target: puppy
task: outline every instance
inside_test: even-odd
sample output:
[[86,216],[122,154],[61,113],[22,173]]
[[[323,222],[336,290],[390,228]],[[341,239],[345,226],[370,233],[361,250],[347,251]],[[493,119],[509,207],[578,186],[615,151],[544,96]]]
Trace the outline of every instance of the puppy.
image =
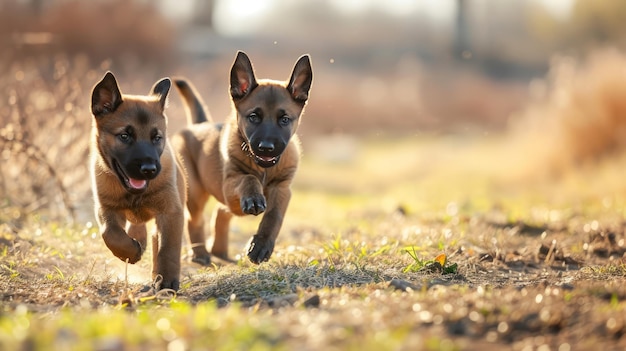
[[211,123],[198,95],[186,80],[175,80],[175,84],[183,97],[190,125],[172,138],[173,146],[182,159],[188,175],[188,190],[187,208],[189,212],[188,228],[194,252],[193,261],[205,265],[211,262],[210,254],[205,247],[203,209],[211,196],[220,201],[213,215],[214,239],[211,253],[216,256],[228,260],[228,241],[229,223],[233,215],[263,215],[257,232],[250,240],[247,250],[248,258],[256,265],[270,258],[291,197],[290,185],[298,167],[300,155],[299,140],[295,134],[308,98],[312,80],[312,70],[309,55],[302,56],[296,63],[288,81],[282,82],[267,79],[257,80],[251,63],[246,53],[238,52],[230,73],[230,94],[233,108],[231,115],[223,125]]
[[96,215],[104,242],[116,257],[133,264],[139,261],[147,245],[146,222],[155,218],[157,232],[152,239],[153,260],[152,275],[156,282],[156,289],[167,288],[177,290],[179,286],[181,241],[184,228],[184,206],[186,199],[186,187],[184,174],[167,141],[167,123],[164,111],[171,82],[167,77],[156,83],[148,96],[122,95],[113,73],[107,72],[103,79],[93,87],[91,111],[94,115],[91,148],[91,171]]

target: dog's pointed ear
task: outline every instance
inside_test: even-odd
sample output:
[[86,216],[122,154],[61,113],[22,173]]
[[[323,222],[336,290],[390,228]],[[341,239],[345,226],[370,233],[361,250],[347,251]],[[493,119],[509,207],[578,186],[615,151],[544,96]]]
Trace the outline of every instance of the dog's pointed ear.
[[158,97],[161,108],[164,109],[167,103],[168,96],[171,86],[171,80],[168,78],[164,78],[159,81],[155,83],[151,90],[151,94]]
[[246,96],[258,85],[254,73],[251,62],[247,55],[243,51],[238,51],[236,58],[231,69],[230,80],[230,94],[233,99],[240,99]]
[[303,55],[298,60],[295,65],[290,79],[287,88],[293,99],[303,103],[307,101],[313,77],[312,73],[312,69],[309,56],[307,55]]
[[91,108],[93,115],[97,117],[103,115],[114,112],[123,101],[121,92],[114,76],[109,70],[100,82],[92,89],[92,103]]

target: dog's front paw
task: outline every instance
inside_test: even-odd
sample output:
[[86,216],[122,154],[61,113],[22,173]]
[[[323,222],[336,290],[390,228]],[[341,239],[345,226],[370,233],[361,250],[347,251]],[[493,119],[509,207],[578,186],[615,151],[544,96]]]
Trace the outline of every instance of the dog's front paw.
[[243,197],[240,204],[242,209],[243,213],[247,214],[258,215],[264,212],[266,208],[266,201],[265,197],[261,194],[255,194],[248,197]]
[[275,243],[271,240],[256,234],[251,239],[248,245],[247,254],[249,258],[252,263],[259,264],[262,262],[268,261],[273,252]]
[[129,258],[129,263],[133,264],[138,262],[141,259],[144,249],[141,245],[138,240],[133,239],[133,243],[136,249],[136,253],[133,258]]
[[138,241],[133,238],[131,244],[126,247],[119,247],[111,248],[111,250],[114,254],[117,257],[121,260],[128,263],[133,264],[137,263],[141,259],[143,251],[144,251],[142,247]]

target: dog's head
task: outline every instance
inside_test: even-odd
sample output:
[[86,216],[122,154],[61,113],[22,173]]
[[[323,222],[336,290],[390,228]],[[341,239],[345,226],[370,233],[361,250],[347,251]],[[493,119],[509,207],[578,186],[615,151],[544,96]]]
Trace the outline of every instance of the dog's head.
[[290,79],[284,83],[271,80],[257,80],[248,56],[242,52],[238,52],[231,70],[230,79],[230,92],[237,114],[238,127],[244,140],[242,148],[250,154],[258,165],[265,168],[271,167],[276,164],[299,125],[301,114],[307,102],[312,81],[312,70],[309,56],[305,55],[299,58],[293,69]]
[[153,87],[149,95],[143,96],[122,95],[115,78],[111,72],[107,72],[102,80],[93,88],[91,109],[95,118],[96,136],[96,141],[99,153],[110,169],[116,174],[124,188],[130,193],[137,194],[144,192],[148,187],[149,182],[157,177],[161,170],[160,157],[165,147],[166,129],[167,125],[164,110],[171,83],[169,79],[165,78],[157,82]]

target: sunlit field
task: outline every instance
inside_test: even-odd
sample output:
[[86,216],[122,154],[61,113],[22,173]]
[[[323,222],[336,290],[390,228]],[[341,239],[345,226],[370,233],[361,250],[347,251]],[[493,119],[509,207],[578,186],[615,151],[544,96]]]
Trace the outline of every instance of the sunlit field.
[[[259,219],[236,219],[232,232],[231,256],[240,258],[239,263],[202,268],[185,259],[180,292],[141,296],[140,289],[149,283],[149,256],[128,268],[106,250],[91,217],[91,198],[85,165],[90,116],[83,99],[98,71],[61,59],[48,72],[34,71],[23,65],[4,73],[9,98],[1,108],[9,119],[2,130],[3,194],[0,282],[2,294],[0,341],[3,349],[197,349],[464,349],[509,347],[516,349],[547,347],[560,350],[596,347],[619,348],[624,342],[624,217],[623,153],[617,139],[602,148],[577,135],[561,112],[593,104],[597,118],[620,130],[619,101],[608,95],[626,82],[610,73],[601,81],[603,70],[626,61],[617,52],[607,52],[571,68],[571,79],[586,79],[589,103],[576,98],[567,105],[553,100],[556,93],[577,96],[580,85],[546,79],[546,94],[521,112],[508,131],[445,137],[425,134],[353,136],[339,134],[314,138],[305,142],[302,165],[295,180],[293,200],[271,261],[255,267],[241,254]],[[539,116],[549,128],[537,127]]]
[[[152,82],[163,76],[189,76],[204,95],[214,120],[222,122],[230,106],[226,98],[230,57],[214,58],[205,62],[142,64],[145,58],[118,60],[68,51],[52,55],[0,54],[0,350],[442,350],[619,350],[626,347],[626,181],[626,55],[616,49],[598,49],[582,58],[554,57],[546,74],[527,85],[487,79],[474,73],[449,73],[430,89],[421,89],[444,72],[428,72],[409,59],[392,72],[376,72],[356,86],[357,73],[343,71],[331,60],[313,57],[314,70],[319,66],[300,131],[303,149],[301,165],[292,186],[293,196],[271,260],[258,266],[250,263],[243,251],[259,222],[258,216],[233,219],[229,254],[237,263],[216,261],[208,268],[192,263],[188,239],[184,243],[180,291],[145,292],[150,283],[150,251],[136,265],[128,265],[113,256],[103,243],[93,216],[93,202],[87,165],[91,123],[90,90],[108,69],[116,72],[123,93],[146,94]],[[294,57],[253,59],[260,77],[286,78]],[[171,133],[186,124],[179,95],[172,90],[167,111]],[[466,115],[480,112],[483,120],[463,120]],[[216,200],[210,201],[204,213],[208,219]],[[434,118],[433,110],[456,118]],[[420,74],[420,83],[406,78]]]

